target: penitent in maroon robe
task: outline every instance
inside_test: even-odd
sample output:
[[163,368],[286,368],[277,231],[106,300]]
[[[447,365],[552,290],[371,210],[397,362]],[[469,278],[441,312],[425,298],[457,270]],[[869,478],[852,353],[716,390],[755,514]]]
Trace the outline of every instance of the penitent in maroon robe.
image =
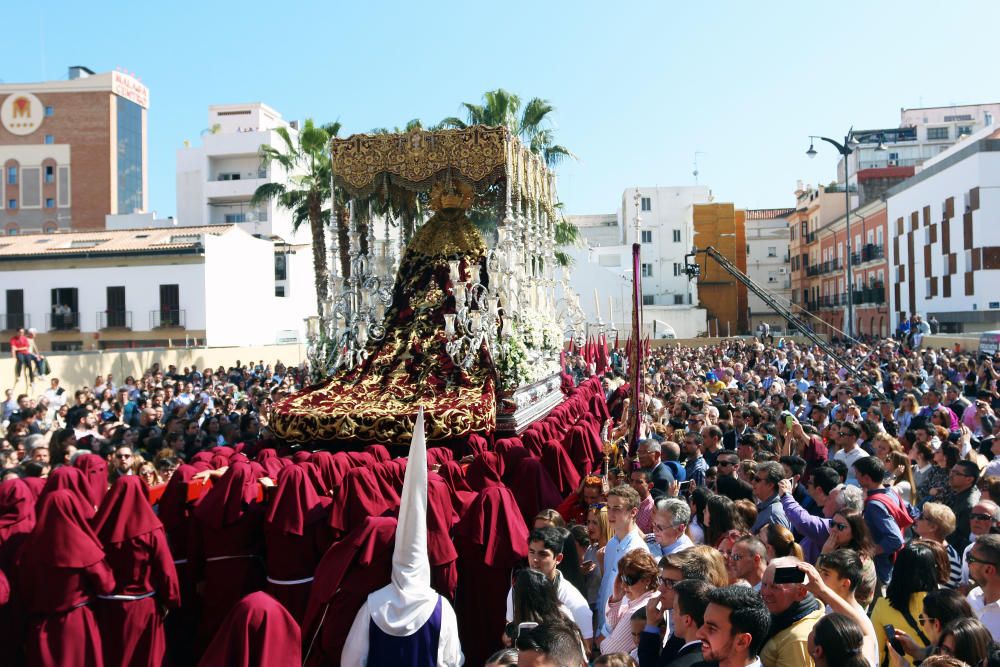
[[349,534],[329,548],[317,568],[303,627],[304,663],[307,667],[321,667],[340,664],[342,650],[355,616],[370,594],[390,582],[397,519],[390,517],[367,517]]
[[255,592],[241,599],[229,613],[199,662],[199,667],[268,667],[285,665],[297,667],[302,663],[300,627],[283,606],[275,599],[263,592]]
[[487,658],[499,648],[506,621],[503,605],[484,604],[484,601],[503,599],[510,587],[512,569],[527,556],[528,530],[512,493],[507,487],[497,483],[490,483],[482,490],[470,509],[455,528],[455,544],[458,555],[458,586],[455,604],[461,642],[467,665],[485,664]]
[[276,491],[269,508],[264,527],[267,574],[266,591],[283,605],[299,624],[303,620],[316,567],[332,541],[332,532],[326,522],[332,498],[317,493],[303,466],[294,465],[282,469],[278,474]]
[[39,505],[38,524],[19,554],[13,570],[14,587],[22,609],[29,619],[23,643],[28,667],[103,667],[101,637],[90,606],[95,594],[110,594],[116,588],[112,571],[104,559],[104,553],[98,540],[81,511],[81,504],[70,490],[51,490]]
[[94,608],[101,634],[106,667],[119,666],[158,667],[164,663],[166,645],[161,608],[174,609],[180,605],[180,587],[175,567],[162,525],[149,504],[146,483],[138,476],[124,476],[117,479],[102,501],[94,520],[94,529],[104,546],[107,561],[115,575],[116,587],[111,595],[99,595]]
[[193,515],[199,527],[189,557],[196,572],[200,572],[204,582],[202,619],[199,625],[199,645],[205,646],[220,626],[225,616],[241,598],[262,588],[264,576],[262,564],[264,509],[257,501],[257,482],[249,463],[236,462],[218,479],[196,507]]

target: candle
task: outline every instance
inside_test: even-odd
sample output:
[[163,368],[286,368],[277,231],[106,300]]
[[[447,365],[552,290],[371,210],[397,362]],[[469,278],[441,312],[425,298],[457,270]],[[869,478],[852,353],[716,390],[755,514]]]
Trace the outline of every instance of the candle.
[[357,326],[357,339],[360,345],[364,346],[366,344],[368,335],[367,322],[364,321],[360,321]]
[[452,337],[455,335],[455,322],[456,314],[444,314],[445,328],[445,332],[447,336]]
[[456,282],[453,287],[453,291],[456,302],[456,308],[460,308],[465,306],[466,296],[466,288],[465,284],[461,282]]
[[470,312],[470,321],[471,325],[472,333],[478,333],[481,328],[482,313],[479,310]]
[[460,279],[460,260],[449,260],[449,275],[450,279],[453,284],[457,284]]
[[596,313],[596,318],[599,322],[602,319],[601,316],[600,306],[597,288],[594,289],[594,294]]

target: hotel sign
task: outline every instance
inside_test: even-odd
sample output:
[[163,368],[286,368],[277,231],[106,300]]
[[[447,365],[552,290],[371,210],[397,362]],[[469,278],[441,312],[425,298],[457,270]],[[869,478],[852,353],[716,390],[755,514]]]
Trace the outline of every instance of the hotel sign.
[[45,112],[44,107],[37,97],[30,93],[24,92],[16,92],[7,96],[0,105],[0,123],[6,130],[12,134],[20,136],[30,135],[40,127],[44,119]]
[[144,108],[148,108],[148,103],[149,93],[148,88],[133,77],[122,72],[116,71],[112,73],[112,92],[117,95],[133,102]]

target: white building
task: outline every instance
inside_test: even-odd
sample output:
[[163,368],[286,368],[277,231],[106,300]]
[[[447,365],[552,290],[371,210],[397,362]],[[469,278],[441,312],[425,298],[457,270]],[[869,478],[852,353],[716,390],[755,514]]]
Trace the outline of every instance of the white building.
[[893,286],[889,294],[893,329],[897,326],[902,315],[920,314],[926,319],[937,318],[943,332],[970,332],[994,329],[1000,327],[1000,299],[996,287],[1000,282],[1000,162],[1000,129],[985,127],[924,164],[921,172],[887,192],[890,282]]
[[183,225],[237,224],[250,234],[266,237],[276,236],[291,242],[309,242],[310,230],[303,228],[293,235],[291,213],[278,207],[275,201],[251,208],[250,201],[258,186],[271,182],[286,182],[289,176],[279,164],[263,165],[259,156],[260,146],[269,144],[283,151],[285,144],[276,130],[284,127],[296,143],[298,133],[295,124],[284,121],[278,112],[262,103],[230,105],[209,106],[208,129],[203,132],[200,147],[187,146],[177,151],[176,172],[176,215]]
[[[905,109],[900,109],[900,122],[898,128],[857,130],[852,134],[858,142],[848,160],[850,185],[856,188],[861,181],[862,203],[878,198],[884,190],[919,171],[926,161],[947,150],[956,143],[993,124],[1000,116],[1000,103]],[[841,158],[838,167],[838,183],[844,182],[843,163]]]
[[[789,248],[790,233],[789,220],[795,208],[779,209],[746,209],[747,274],[750,279],[765,289],[781,304],[787,308],[790,303],[792,294]],[[750,290],[748,296],[750,329],[754,332],[760,323],[767,322],[773,330],[785,330],[786,321]]]
[[704,309],[697,308],[697,286],[683,271],[684,256],[693,245],[694,233],[693,206],[713,201],[707,186],[689,187],[627,188],[622,195],[621,208],[617,214],[570,216],[569,221],[577,226],[587,245],[587,250],[569,253],[578,261],[572,272],[571,285],[581,296],[581,302],[589,321],[596,322],[599,308],[602,322],[613,321],[619,327],[630,328],[631,306],[632,245],[636,241],[635,220],[637,212],[641,219],[641,268],[643,310],[646,333],[660,337],[665,330],[681,338],[694,337],[706,332],[706,315]]
[[[37,329],[40,349],[57,351],[190,345],[237,346],[304,340],[303,317],[315,311],[310,246],[277,246],[270,240],[255,238],[233,224],[202,227],[116,230],[28,235],[7,238],[0,247],[0,275],[6,290],[2,327],[7,334],[21,327]],[[276,252],[282,255],[280,276],[274,270]],[[295,289],[280,295],[294,279]]]

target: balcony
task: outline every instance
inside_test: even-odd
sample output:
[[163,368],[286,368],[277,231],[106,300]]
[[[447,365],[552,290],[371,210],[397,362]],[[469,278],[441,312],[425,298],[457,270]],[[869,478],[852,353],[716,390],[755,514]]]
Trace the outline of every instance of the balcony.
[[862,248],[860,252],[856,252],[852,253],[852,262],[855,264],[860,264],[871,261],[876,261],[884,259],[884,245],[866,244]]
[[50,331],[80,331],[80,312],[71,312],[69,313],[58,314],[50,313],[46,314],[46,328]]
[[906,159],[896,159],[892,160],[886,159],[870,161],[861,161],[858,166],[858,170],[887,168],[894,167],[906,167],[917,166],[923,163],[926,158],[910,158]]
[[97,316],[98,330],[119,329],[123,329],[132,330],[132,311],[124,310],[107,310],[105,311],[98,311]]
[[216,202],[249,200],[259,186],[268,183],[267,179],[261,178],[246,178],[234,180],[209,180],[204,183],[205,195],[208,200]]
[[186,310],[163,309],[150,311],[150,329],[167,328],[186,328]]
[[30,314],[20,313],[5,313],[0,315],[0,330],[5,331],[15,331],[21,328],[27,328],[31,326]]
[[854,304],[885,304],[885,294],[884,285],[880,283],[874,283],[869,287],[854,291]]
[[805,235],[805,240],[806,244],[810,244],[815,242],[817,240],[817,236],[816,232],[810,232]]

